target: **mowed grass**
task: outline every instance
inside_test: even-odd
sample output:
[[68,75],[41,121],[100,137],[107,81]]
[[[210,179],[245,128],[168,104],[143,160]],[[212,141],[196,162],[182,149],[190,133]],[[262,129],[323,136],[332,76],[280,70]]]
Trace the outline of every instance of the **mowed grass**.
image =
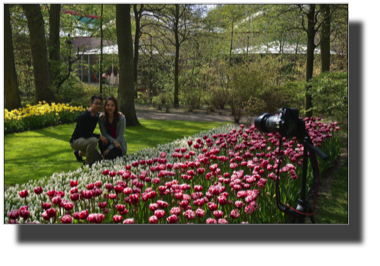
[[318,195],[318,205],[321,207],[315,211],[315,217],[316,223],[321,224],[348,224],[348,158],[336,174],[333,179],[331,183],[331,188],[329,192]]
[[[69,142],[75,127],[75,123],[63,125],[25,132],[5,135],[4,138],[4,168],[5,186],[10,186],[25,183],[31,180],[37,180],[45,177],[49,177],[54,173],[66,172],[75,170],[83,165],[76,160]],[[200,122],[178,121],[148,120],[140,119],[141,126],[127,127],[125,134],[128,147],[127,154],[150,147],[155,147],[159,144],[163,144],[210,129],[221,126],[223,122]],[[94,132],[100,134],[98,126]]]

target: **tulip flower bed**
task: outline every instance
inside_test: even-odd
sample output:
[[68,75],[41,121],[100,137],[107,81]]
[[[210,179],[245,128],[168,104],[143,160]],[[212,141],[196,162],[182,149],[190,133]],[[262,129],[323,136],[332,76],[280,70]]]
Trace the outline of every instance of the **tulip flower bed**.
[[52,103],[50,107],[45,101],[43,102],[39,102],[39,104],[32,106],[29,105],[25,108],[21,108],[9,111],[5,108],[4,117],[4,134],[26,131],[48,126],[58,125],[59,124],[71,122],[75,122],[80,113],[86,110],[82,107],[77,107],[69,106],[69,104],[59,104]]
[[[293,207],[300,195],[302,170],[303,146],[292,138],[283,140],[283,147],[279,150],[279,134],[262,134],[252,125],[246,129],[243,125],[225,125],[221,127],[151,149],[146,149],[122,158],[95,164],[90,168],[80,168],[74,172],[55,174],[49,179],[45,179],[10,188],[5,193],[5,223],[54,223],[59,224],[118,223],[123,224],[140,223],[204,223],[208,224],[259,223],[280,223],[285,221],[284,214],[277,209],[274,192],[279,153],[284,157],[280,166],[280,188],[282,201]],[[320,162],[320,169],[325,169],[339,155],[340,143],[334,133],[340,128],[334,123],[328,124],[312,118],[305,119],[307,129],[315,145],[330,156],[329,162]],[[308,173],[308,190],[312,182],[311,171]]]

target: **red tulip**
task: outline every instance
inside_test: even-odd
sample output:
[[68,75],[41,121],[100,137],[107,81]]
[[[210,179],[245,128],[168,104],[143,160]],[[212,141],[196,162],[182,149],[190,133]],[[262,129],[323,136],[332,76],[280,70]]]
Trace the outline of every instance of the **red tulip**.
[[214,202],[210,202],[207,204],[210,210],[213,211],[217,209],[217,204],[213,203]]
[[49,217],[50,218],[55,217],[57,213],[57,211],[53,208],[49,208],[51,209],[47,209],[46,212]]
[[77,193],[70,195],[70,199],[73,201],[77,201],[78,200],[80,195]]
[[98,204],[99,208],[103,209],[104,208],[107,206],[107,202],[99,202]]
[[42,193],[43,191],[42,187],[38,187],[34,188],[35,195],[36,193],[38,195]]
[[237,201],[236,200],[235,205],[238,209],[241,209],[244,205],[245,204],[241,201]]
[[86,189],[91,190],[94,188],[94,184],[92,183],[88,183],[90,184],[86,185]]
[[67,210],[72,210],[74,208],[74,204],[71,202],[65,202],[63,205],[64,209]]
[[69,193],[70,191],[70,194],[78,193],[78,188],[76,187],[75,186],[74,188],[70,189]]
[[134,224],[134,219],[132,218],[128,218],[130,219],[125,219],[123,222],[123,224]]
[[55,197],[50,201],[55,205],[59,205],[60,204],[62,200],[61,197]]
[[195,185],[194,187],[194,191],[199,192],[201,192],[203,190],[202,186],[198,185]]
[[176,223],[178,219],[176,215],[172,215],[168,217],[167,220],[168,223]]
[[47,221],[51,219],[50,218],[48,214],[45,212],[47,211],[43,212],[41,216],[42,216],[43,219]]
[[181,212],[181,209],[178,207],[173,207],[170,211],[171,214],[174,215],[179,216]]
[[113,200],[117,198],[117,194],[109,194],[109,198]]
[[182,200],[179,204],[181,208],[185,208],[189,205],[189,201],[185,200]]
[[88,210],[83,210],[85,211],[81,211],[79,214],[79,219],[84,220],[89,216]]
[[212,218],[208,218],[206,221],[206,224],[217,224],[217,221],[216,220]]
[[204,217],[205,213],[206,212],[202,209],[198,208],[195,212],[197,217],[201,217],[200,218]]
[[8,213],[8,217],[13,220],[17,219],[17,217],[18,219],[20,215],[20,211],[18,210],[12,210]]
[[184,215],[187,219],[192,220],[195,218],[196,214],[195,212],[191,210],[187,210],[184,214]]
[[107,169],[106,169],[102,171],[103,175],[105,175],[105,176],[109,174],[109,170]]
[[26,198],[28,195],[28,191],[27,190],[23,190],[18,193],[19,194],[21,198]]
[[117,204],[115,207],[116,210],[120,212],[124,211],[126,208],[126,206],[121,204]]
[[119,215],[114,215],[113,218],[114,223],[120,223],[122,221],[123,217]]
[[46,210],[50,208],[51,208],[52,204],[48,202],[46,203],[42,203],[42,207],[45,211]]
[[90,191],[84,191],[82,192],[82,196],[86,199],[91,199],[93,196],[93,191],[89,190]]
[[114,171],[110,171],[109,174],[110,177],[114,177],[116,174],[116,172]]
[[233,209],[231,212],[230,216],[235,219],[237,219],[240,215],[240,214],[237,210]]
[[217,198],[217,199],[220,205],[224,205],[227,204],[227,200],[226,197],[222,196],[218,197]]
[[153,215],[154,216],[149,217],[149,222],[153,224],[157,224],[158,222],[158,221],[157,217]]
[[70,183],[70,187],[76,187],[78,185],[78,181],[74,180],[71,180]]
[[223,217],[224,213],[223,212],[219,210],[215,210],[213,213],[213,214],[216,219]]
[[115,192],[118,194],[118,193],[122,193],[124,189],[122,186],[117,185],[117,186],[114,187]]
[[126,195],[130,195],[132,192],[132,188],[128,187],[123,189],[123,193]]
[[166,208],[170,205],[168,203],[164,201],[158,200],[157,203],[160,208]]
[[248,205],[252,207],[254,211],[257,211],[258,209],[258,204],[254,201],[253,201]]
[[222,218],[218,220],[218,224],[228,224],[227,220],[226,219],[222,219]]
[[154,214],[158,219],[162,219],[165,215],[165,211],[163,210],[157,210],[153,212],[155,213]]
[[64,215],[61,219],[61,223],[66,224],[71,224],[72,222],[72,217],[69,215]]

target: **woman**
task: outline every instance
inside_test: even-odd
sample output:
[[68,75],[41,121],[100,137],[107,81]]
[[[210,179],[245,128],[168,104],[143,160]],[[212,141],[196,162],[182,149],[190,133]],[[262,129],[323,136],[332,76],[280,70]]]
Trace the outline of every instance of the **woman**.
[[102,154],[104,159],[112,160],[120,156],[125,156],[127,151],[127,144],[124,135],[125,130],[126,126],[126,122],[125,117],[120,116],[118,109],[117,103],[116,99],[112,95],[106,99],[104,106],[104,112],[99,118],[99,127],[102,135],[108,139],[109,143],[105,145],[99,140],[99,148]]

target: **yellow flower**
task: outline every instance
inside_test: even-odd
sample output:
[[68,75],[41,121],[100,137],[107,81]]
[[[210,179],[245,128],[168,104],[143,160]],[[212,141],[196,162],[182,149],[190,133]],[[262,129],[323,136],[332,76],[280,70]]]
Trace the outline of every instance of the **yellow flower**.
[[56,112],[56,116],[59,116],[58,112],[57,114]]
[[46,102],[47,101],[43,101],[44,105]]

